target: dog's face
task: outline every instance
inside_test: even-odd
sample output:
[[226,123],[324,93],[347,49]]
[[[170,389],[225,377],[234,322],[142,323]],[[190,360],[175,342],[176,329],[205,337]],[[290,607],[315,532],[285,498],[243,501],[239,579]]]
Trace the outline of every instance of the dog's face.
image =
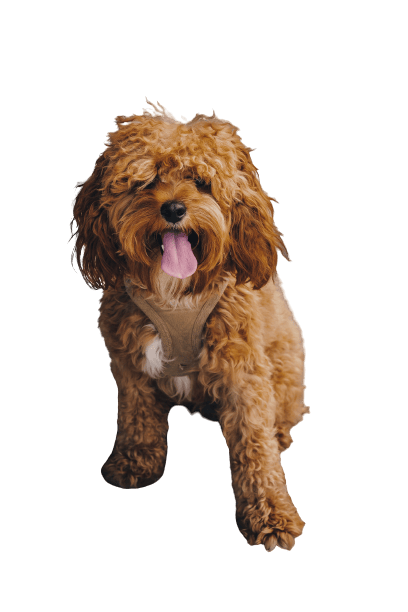
[[[96,163],[94,173],[81,187],[74,206],[74,219],[78,225],[76,247],[77,262],[85,279],[94,289],[119,285],[128,274],[152,291],[152,277],[160,263],[167,274],[180,278],[191,277],[191,289],[200,292],[223,270],[236,274],[237,285],[251,280],[255,289],[261,288],[275,272],[278,248],[288,258],[281,236],[274,225],[271,199],[262,189],[248,148],[244,146],[234,126],[213,116],[198,115],[189,123],[181,123],[166,115],[153,116],[145,112],[143,116],[117,117],[118,130],[110,135],[110,142]],[[179,268],[177,262],[182,258],[185,268]]]

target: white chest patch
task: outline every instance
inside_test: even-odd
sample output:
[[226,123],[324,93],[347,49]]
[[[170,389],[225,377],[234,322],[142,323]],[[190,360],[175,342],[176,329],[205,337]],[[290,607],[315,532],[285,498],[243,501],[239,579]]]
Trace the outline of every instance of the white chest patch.
[[[146,347],[145,352],[145,362],[143,367],[143,371],[148,374],[151,378],[158,379],[167,361],[165,357],[161,339],[158,332],[155,337]],[[191,378],[187,376],[172,377],[171,380],[176,396],[180,399],[190,399],[192,388]],[[157,332],[154,325],[151,323],[145,326]]]

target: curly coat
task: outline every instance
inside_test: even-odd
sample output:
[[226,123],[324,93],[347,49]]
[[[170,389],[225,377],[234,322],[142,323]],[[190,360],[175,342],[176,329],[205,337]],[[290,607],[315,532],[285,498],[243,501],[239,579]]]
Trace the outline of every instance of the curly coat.
[[[308,410],[303,401],[304,354],[301,332],[285,300],[276,271],[278,249],[289,260],[281,235],[274,223],[273,201],[262,188],[248,148],[244,146],[233,125],[214,116],[198,115],[188,123],[178,122],[165,111],[155,108],[156,112],[116,118],[118,130],[110,135],[108,146],[97,161],[93,175],[83,184],[74,204],[74,220],[77,226],[75,251],[78,265],[86,282],[95,289],[103,288],[99,325],[111,358],[111,368],[119,390],[118,429],[113,452],[101,470],[108,483],[125,488],[141,488],[158,480],[164,472],[167,450],[168,413],[173,405],[182,401],[192,413],[198,411],[205,417],[219,422],[229,449],[238,528],[250,544],[263,544],[268,551],[277,545],[290,550],[304,525],[287,491],[279,454],[291,444],[290,430]],[[160,377],[164,360],[159,333],[125,290],[124,279],[130,279],[133,290],[144,290],[162,306],[191,308],[227,280],[227,288],[206,322],[196,372],[182,377]],[[184,203],[188,213],[176,226],[190,235],[198,265],[195,273],[186,279],[173,278],[161,270],[160,235],[169,225],[160,213],[162,204],[170,200]]]

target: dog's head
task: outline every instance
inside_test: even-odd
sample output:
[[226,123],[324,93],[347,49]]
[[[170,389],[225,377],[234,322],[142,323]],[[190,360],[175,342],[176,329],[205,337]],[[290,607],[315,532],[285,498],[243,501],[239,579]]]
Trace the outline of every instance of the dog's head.
[[287,259],[287,252],[280,234],[274,225],[272,199],[263,190],[250,156],[251,149],[244,146],[233,125],[214,116],[198,115],[188,123],[178,122],[163,110],[154,115],[145,111],[142,116],[117,117],[118,130],[110,134],[106,150],[98,159],[92,176],[83,184],[74,204],[74,220],[77,225],[75,252],[79,267],[87,283],[95,289],[119,286],[125,275],[136,279],[152,291],[153,277],[162,260],[163,242],[169,260],[167,271],[171,276],[185,278],[176,264],[182,258],[188,269],[195,270],[190,277],[192,291],[200,292],[223,271],[235,274],[237,285],[250,281],[255,289],[261,289],[275,272],[278,248]]

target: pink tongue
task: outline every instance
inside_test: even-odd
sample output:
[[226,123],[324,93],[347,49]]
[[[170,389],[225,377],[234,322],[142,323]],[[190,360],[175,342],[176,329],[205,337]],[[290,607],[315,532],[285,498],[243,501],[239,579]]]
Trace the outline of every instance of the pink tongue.
[[194,255],[186,234],[173,232],[171,231],[162,236],[164,252],[162,259],[161,267],[163,271],[170,275],[181,279],[191,276],[195,271],[197,267],[197,261]]

